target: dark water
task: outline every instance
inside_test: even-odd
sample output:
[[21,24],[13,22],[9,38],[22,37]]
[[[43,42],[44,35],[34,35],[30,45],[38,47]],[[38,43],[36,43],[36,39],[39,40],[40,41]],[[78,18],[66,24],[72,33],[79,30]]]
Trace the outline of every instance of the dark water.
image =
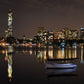
[[[0,83],[3,84],[11,84],[9,83],[14,84],[76,84],[74,83],[79,84],[79,83],[82,84],[84,81],[84,48],[80,47],[81,48],[59,48],[47,47],[49,48],[39,49],[21,49],[13,50],[12,52],[12,48],[1,50],[0,51]],[[49,70],[45,69],[45,65],[47,58],[52,59],[69,59],[76,58],[78,59],[70,60],[66,60],[65,62],[70,63],[73,63],[77,65],[77,69],[73,72],[65,74],[66,73],[59,74],[60,69],[57,70],[57,69],[50,70],[51,74],[49,74]],[[61,62],[64,62],[64,61],[61,60]],[[56,72],[57,74],[53,73]],[[55,61],[58,62],[60,61]]]

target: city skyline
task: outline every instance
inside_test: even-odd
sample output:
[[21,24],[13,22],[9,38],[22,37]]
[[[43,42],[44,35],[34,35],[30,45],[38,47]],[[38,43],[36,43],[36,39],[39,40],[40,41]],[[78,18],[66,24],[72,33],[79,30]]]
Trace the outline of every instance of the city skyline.
[[84,23],[83,17],[84,19],[84,11],[83,13],[84,6],[83,8],[84,1],[82,0],[61,0],[63,1],[59,0],[60,1],[56,0],[55,1],[49,0],[41,0],[43,1],[37,0],[30,0],[32,1],[23,0],[19,1],[21,0],[16,1],[18,0],[12,0],[14,1],[7,0],[5,1],[1,0],[0,3],[0,12],[1,10],[0,16],[1,20],[0,21],[0,36],[4,36],[4,31],[8,29],[7,25],[8,21],[7,22],[8,18],[8,14],[7,16],[9,8],[12,8],[14,10],[13,21],[13,33],[14,31],[13,35],[16,37],[20,37],[21,39],[22,35],[26,35],[28,37],[32,37],[36,35],[37,31],[37,27],[44,27],[48,30],[50,27],[54,33],[58,30],[58,31],[62,29],[63,28],[68,28],[66,27],[73,29],[75,29],[79,31],[81,27],[84,27],[83,21]]

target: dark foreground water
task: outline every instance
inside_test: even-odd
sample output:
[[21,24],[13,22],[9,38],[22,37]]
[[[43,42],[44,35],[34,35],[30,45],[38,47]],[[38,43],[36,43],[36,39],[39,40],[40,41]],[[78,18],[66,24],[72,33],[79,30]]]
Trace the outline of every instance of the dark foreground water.
[[[77,48],[55,48],[55,49],[52,47],[47,47],[49,48],[39,49],[21,49],[13,50],[12,52],[12,48],[7,49],[9,50],[4,49],[6,50],[0,50],[0,84],[11,84],[9,83],[14,84],[80,84],[78,83],[83,84],[84,82],[84,51],[83,47]],[[57,63],[60,62],[73,63],[77,65],[77,69],[76,70],[72,72],[68,72],[65,70],[67,69],[45,69],[45,65],[47,58],[52,59],[73,59],[74,57],[74,60],[56,60]],[[66,75],[66,71],[67,73]],[[76,58],[78,59],[75,59]],[[61,73],[62,72],[64,73]]]

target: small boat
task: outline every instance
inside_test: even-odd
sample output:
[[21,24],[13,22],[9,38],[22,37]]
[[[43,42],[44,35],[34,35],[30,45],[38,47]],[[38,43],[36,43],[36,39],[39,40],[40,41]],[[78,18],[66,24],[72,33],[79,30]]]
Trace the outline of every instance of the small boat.
[[60,64],[56,63],[45,63],[45,68],[48,69],[70,69],[77,68],[77,65],[72,63],[58,63]]

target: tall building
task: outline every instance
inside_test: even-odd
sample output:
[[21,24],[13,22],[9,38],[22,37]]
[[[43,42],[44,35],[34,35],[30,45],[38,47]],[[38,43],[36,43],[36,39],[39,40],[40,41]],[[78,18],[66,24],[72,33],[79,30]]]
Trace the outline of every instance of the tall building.
[[38,42],[42,43],[44,39],[44,35],[43,37],[45,31],[46,31],[44,27],[38,27],[37,36]]
[[46,32],[43,32],[43,37],[42,41],[45,43],[47,43],[48,39],[48,32],[44,31]]
[[5,30],[5,38],[9,37],[8,36],[8,30]]
[[49,31],[48,34],[48,43],[51,44],[54,40],[54,32],[53,31]]
[[13,14],[12,9],[9,9],[8,16],[8,37],[12,37],[13,29],[12,24],[13,26]]
[[80,31],[80,39],[84,39],[84,28],[81,28]]
[[44,34],[42,33],[46,31],[44,27],[38,27],[37,35],[40,36],[41,36]]
[[65,36],[63,32],[61,31],[60,31],[56,33],[56,38],[59,39],[65,39]]
[[69,33],[69,39],[77,39],[78,37],[78,31],[76,30],[70,30]]
[[68,28],[64,28],[66,29],[62,29],[62,31],[64,34],[65,39],[69,39],[69,35],[70,29]]
[[68,28],[66,29],[62,29],[62,32],[59,32],[58,35],[62,40],[62,38],[65,39],[77,39],[78,37],[78,31],[76,30],[72,30]]

